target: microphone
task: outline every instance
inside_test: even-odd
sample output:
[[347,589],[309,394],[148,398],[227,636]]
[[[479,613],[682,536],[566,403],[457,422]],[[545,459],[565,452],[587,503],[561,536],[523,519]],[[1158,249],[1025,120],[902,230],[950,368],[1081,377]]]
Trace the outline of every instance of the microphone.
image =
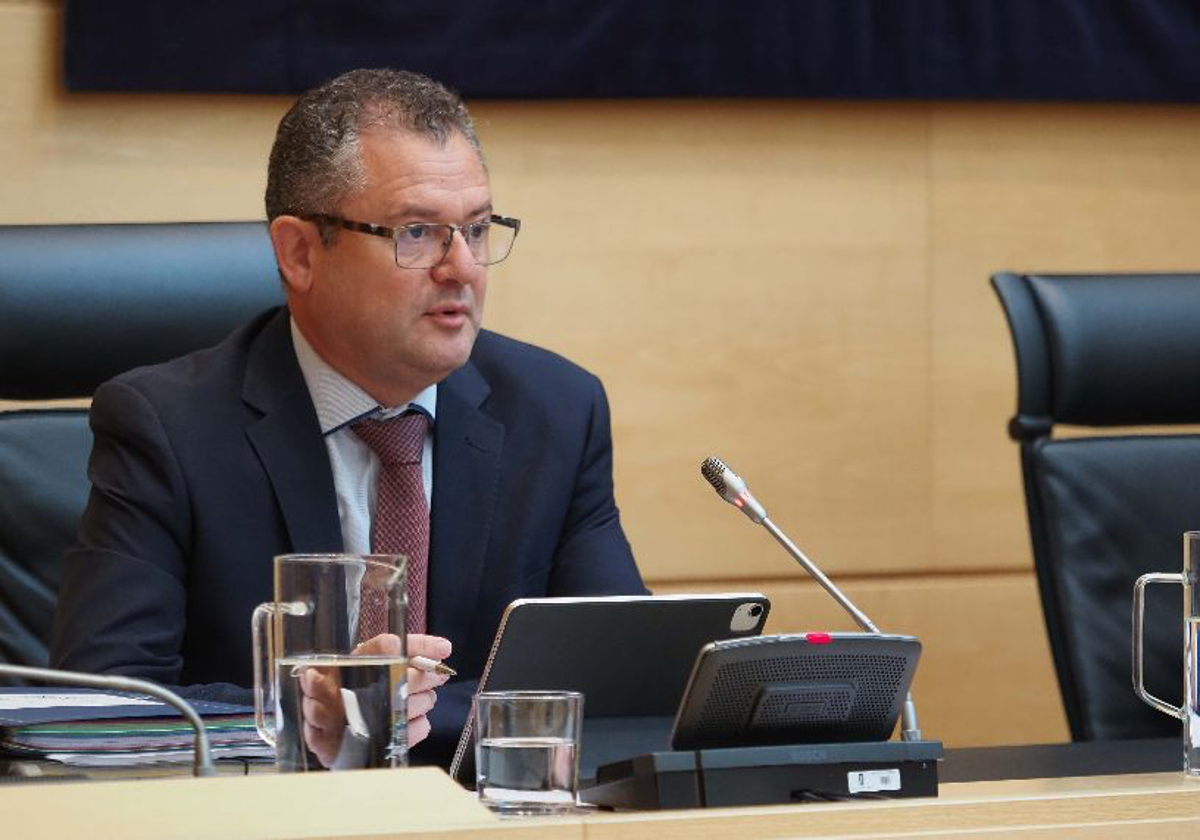
[[44,682],[107,690],[132,692],[149,695],[177,709],[191,724],[195,731],[193,762],[193,776],[215,776],[211,754],[211,748],[205,724],[195,709],[177,694],[155,683],[136,678],[91,674],[0,663],[0,675]]
[[[863,630],[881,636],[881,631],[769,518],[765,509],[751,494],[745,481],[717,457],[709,457],[701,463],[701,473],[723,499],[738,508],[755,524],[761,524],[804,569],[832,596]],[[910,690],[903,707],[901,736],[903,740],[921,740],[921,732],[918,725],[915,705]]]
[[711,456],[702,463],[701,472],[722,498],[739,509],[756,524],[762,524],[767,518],[766,511],[750,492],[745,482],[719,459]]

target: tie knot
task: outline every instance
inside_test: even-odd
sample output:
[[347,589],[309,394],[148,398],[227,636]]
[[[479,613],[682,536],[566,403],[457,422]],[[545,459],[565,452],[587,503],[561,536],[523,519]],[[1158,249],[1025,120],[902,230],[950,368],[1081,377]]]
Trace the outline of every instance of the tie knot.
[[429,421],[423,413],[414,411],[386,419],[365,419],[352,425],[351,429],[377,456],[383,465],[416,464],[421,462],[425,437]]

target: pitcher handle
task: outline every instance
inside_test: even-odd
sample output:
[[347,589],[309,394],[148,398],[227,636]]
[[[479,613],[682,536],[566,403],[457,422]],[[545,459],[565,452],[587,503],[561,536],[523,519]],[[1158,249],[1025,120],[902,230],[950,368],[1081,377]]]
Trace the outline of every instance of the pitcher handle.
[[264,621],[276,614],[276,606],[272,603],[264,603],[257,606],[252,615],[252,637],[253,659],[255,726],[261,739],[273,748],[277,745],[273,728],[266,725],[265,709],[268,704],[274,706],[274,690],[272,684],[274,669],[274,623],[267,625],[267,632],[263,632]]
[[1149,573],[1137,578],[1134,589],[1132,662],[1133,686],[1136,694],[1141,700],[1163,713],[1179,719],[1186,719],[1187,712],[1185,708],[1172,705],[1147,692],[1144,686],[1143,663],[1143,630],[1145,587],[1151,583],[1184,583],[1184,575],[1177,573]]

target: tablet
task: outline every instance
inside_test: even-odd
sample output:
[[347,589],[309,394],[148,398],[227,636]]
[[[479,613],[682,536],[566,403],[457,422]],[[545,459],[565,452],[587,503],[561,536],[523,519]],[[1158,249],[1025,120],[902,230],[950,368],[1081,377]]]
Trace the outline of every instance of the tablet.
[[[597,765],[646,751],[645,737],[659,739],[665,747],[689,677],[701,648],[712,641],[759,635],[771,607],[762,593],[722,593],[718,594],[525,599],[514,601],[504,612],[478,690],[574,690],[584,692],[584,731],[579,775],[585,779]],[[451,766],[451,776],[466,784],[474,784],[472,722],[469,718]],[[627,755],[612,755],[628,749]]]

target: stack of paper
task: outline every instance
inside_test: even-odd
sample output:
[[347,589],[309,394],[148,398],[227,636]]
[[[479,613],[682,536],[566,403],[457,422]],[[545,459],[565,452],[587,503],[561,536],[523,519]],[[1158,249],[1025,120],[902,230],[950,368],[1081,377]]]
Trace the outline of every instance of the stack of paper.
[[[193,754],[194,729],[174,708],[146,696],[82,689],[0,688],[0,751],[20,757],[56,760],[66,764],[88,766],[115,766],[161,762],[190,762]],[[204,719],[215,758],[272,757],[275,752],[257,737],[252,708],[219,703],[198,702],[191,704]]]

